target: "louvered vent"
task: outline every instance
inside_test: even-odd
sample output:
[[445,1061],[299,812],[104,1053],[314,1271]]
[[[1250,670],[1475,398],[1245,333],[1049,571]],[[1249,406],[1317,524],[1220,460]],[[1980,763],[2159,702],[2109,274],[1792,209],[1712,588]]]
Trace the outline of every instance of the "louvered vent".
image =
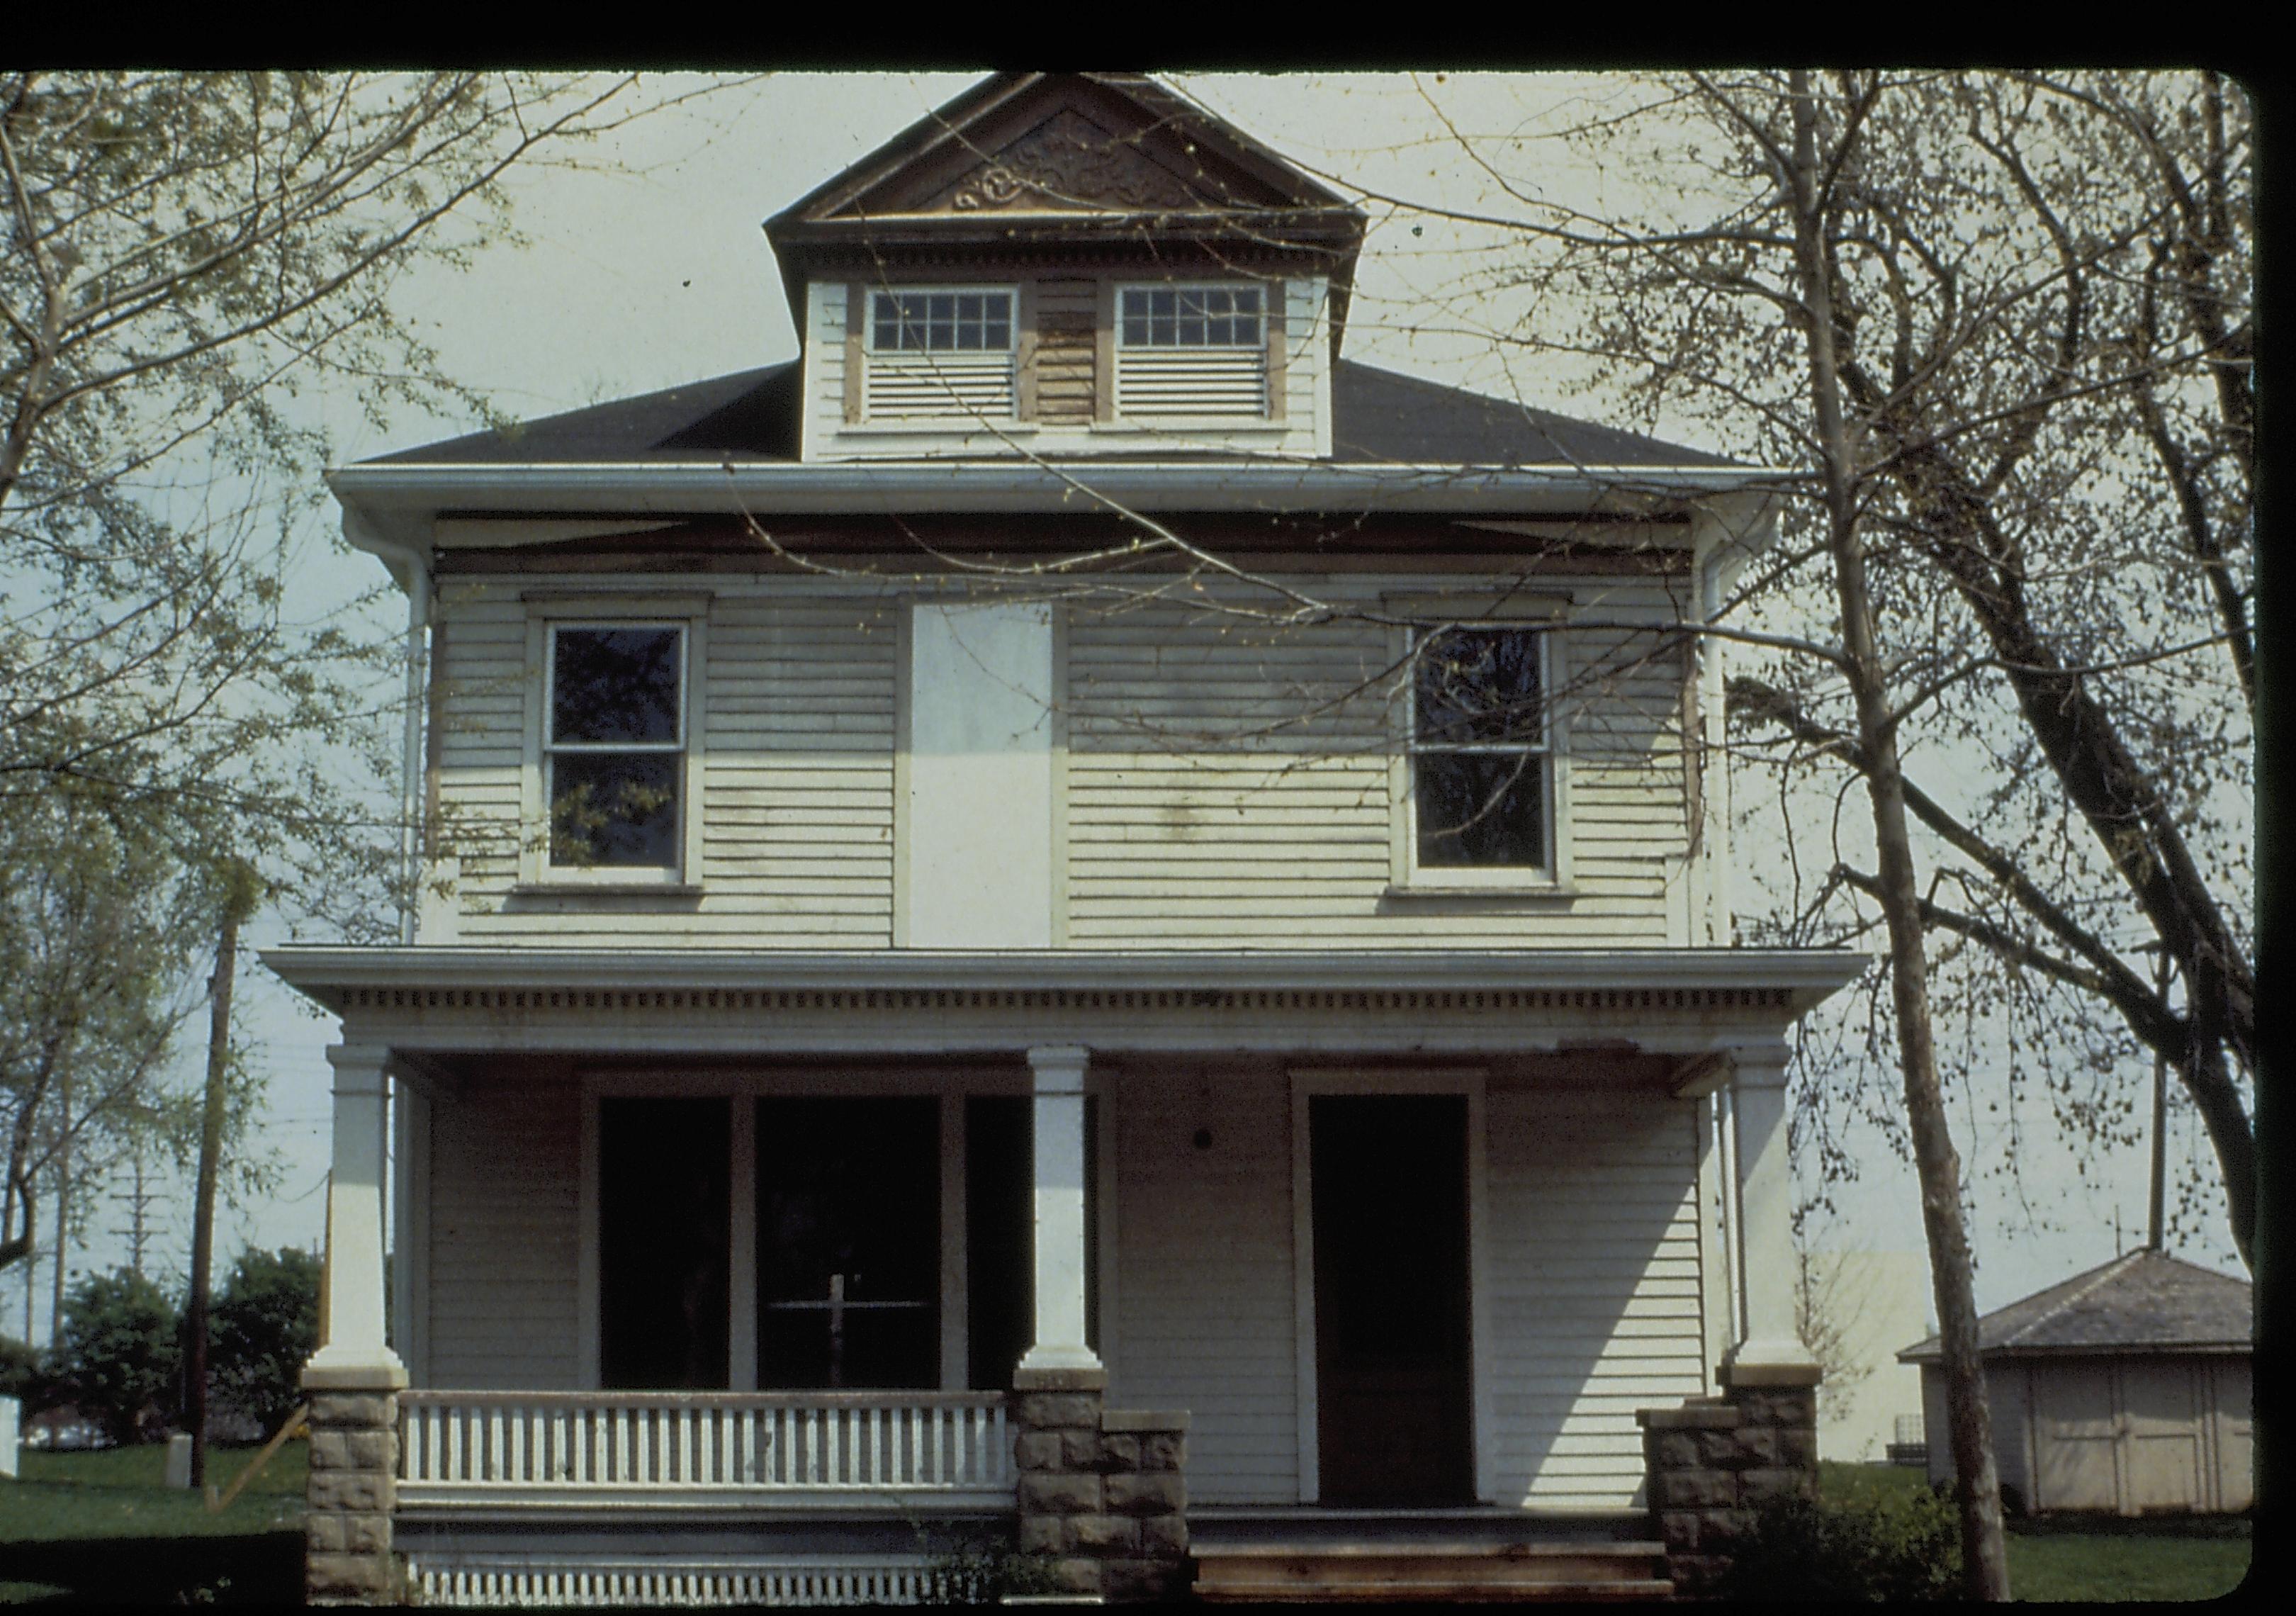
[[1008,421],[1014,415],[1016,390],[1013,357],[1010,351],[980,353],[894,351],[868,354],[865,406],[869,418],[936,418]]
[[1179,416],[1223,416],[1264,418],[1267,413],[1266,355],[1263,348],[1119,349],[1117,373],[1117,408],[1121,414],[1136,417]]

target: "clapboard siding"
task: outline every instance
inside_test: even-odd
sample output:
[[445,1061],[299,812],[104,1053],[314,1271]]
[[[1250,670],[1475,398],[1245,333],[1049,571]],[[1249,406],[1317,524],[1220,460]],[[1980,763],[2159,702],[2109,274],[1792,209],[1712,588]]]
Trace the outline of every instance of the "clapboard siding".
[[[1589,628],[1562,635],[1554,675],[1562,734],[1572,896],[1446,904],[1392,896],[1390,764],[1400,674],[1396,631],[1377,621],[1343,619],[1310,628],[1266,628],[1232,612],[1160,607],[1070,614],[1067,806],[1069,935],[1071,947],[1298,946],[1662,946],[1669,942],[1670,886],[1681,881],[1688,835],[1679,722],[1686,662],[1680,649],[1631,628]],[[1441,580],[1350,578],[1303,585],[1323,598],[1375,612],[1384,591],[1440,588]],[[1671,616],[1662,594],[1611,582],[1603,586],[1604,623],[1665,622]]]
[[527,606],[506,589],[465,587],[444,599],[439,653],[440,850],[458,860],[458,940],[587,946],[641,936],[660,944],[833,947],[881,947],[890,942],[894,741],[900,609],[890,603],[800,592],[776,595],[760,579],[721,589],[709,611],[700,695],[701,897],[671,907],[574,895],[518,896],[520,818],[529,707],[542,673],[530,664]]
[[[1190,1410],[1188,1488],[1192,1503],[1290,1503],[1298,1497],[1298,1425],[1293,1308],[1288,1080],[1282,1072],[1177,1068],[1123,1082],[1117,1092],[1117,1325],[1111,1406]],[[1199,1152],[1192,1141],[1200,1128],[1211,1131],[1211,1147]]]
[[1693,1103],[1637,1097],[1628,1104],[1603,1090],[1495,1089],[1488,1095],[1487,1244],[1497,1502],[1555,1506],[1634,1506],[1644,1476],[1636,1408],[1675,1404],[1704,1390],[1706,1374],[1697,1220]]
[[460,1389],[570,1390],[578,1388],[579,1117],[578,1096],[561,1070],[504,1068],[432,1101],[429,1273],[430,1385]]
[[1091,278],[1042,279],[1036,288],[1036,415],[1039,421],[1086,424],[1094,418],[1098,283]]

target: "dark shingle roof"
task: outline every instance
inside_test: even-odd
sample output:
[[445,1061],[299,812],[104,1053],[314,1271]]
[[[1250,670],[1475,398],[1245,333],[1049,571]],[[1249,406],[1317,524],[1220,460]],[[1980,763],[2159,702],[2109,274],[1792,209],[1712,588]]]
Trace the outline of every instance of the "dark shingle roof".
[[[799,365],[790,363],[726,375],[380,456],[367,463],[447,465],[487,463],[557,463],[795,460],[799,436]],[[1332,372],[1333,459],[1343,463],[1499,466],[1726,466],[1723,457],[1342,359]]]
[[[2252,1290],[2250,1284],[2147,1249],[2139,1249],[1980,1318],[1980,1353],[2224,1349],[2248,1349],[2252,1341]],[[1939,1338],[1934,1336],[1898,1354],[1906,1362],[1936,1361],[1941,1355]]]

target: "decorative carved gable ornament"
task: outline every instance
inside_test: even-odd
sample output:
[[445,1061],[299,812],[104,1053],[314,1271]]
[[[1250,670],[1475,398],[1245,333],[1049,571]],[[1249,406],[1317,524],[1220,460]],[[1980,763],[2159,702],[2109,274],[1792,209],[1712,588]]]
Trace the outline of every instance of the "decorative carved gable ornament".
[[1195,209],[1219,205],[1217,200],[1198,193],[1142,151],[1139,136],[1118,136],[1071,109],[1058,113],[1007,144],[936,195],[930,207],[960,212],[1002,209],[1100,211]]

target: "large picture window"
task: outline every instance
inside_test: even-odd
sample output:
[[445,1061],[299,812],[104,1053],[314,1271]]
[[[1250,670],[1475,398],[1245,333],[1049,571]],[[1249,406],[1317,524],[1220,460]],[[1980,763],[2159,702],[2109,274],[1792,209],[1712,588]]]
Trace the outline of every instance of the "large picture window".
[[1265,417],[1268,414],[1266,301],[1260,285],[1127,287],[1119,290],[1116,338],[1116,405],[1119,414],[1136,417],[1168,415]]
[[686,632],[681,625],[558,625],[550,627],[544,769],[549,822],[549,865],[557,869],[676,869],[680,863],[686,730]]
[[876,291],[866,294],[865,414],[871,419],[1012,418],[1016,406],[1014,292],[1008,289],[958,288]]
[[1553,820],[1544,636],[1538,628],[1513,625],[1491,628],[1449,628],[1424,635],[1416,647],[1409,752],[1414,851],[1417,868],[1432,871],[1551,870]]

